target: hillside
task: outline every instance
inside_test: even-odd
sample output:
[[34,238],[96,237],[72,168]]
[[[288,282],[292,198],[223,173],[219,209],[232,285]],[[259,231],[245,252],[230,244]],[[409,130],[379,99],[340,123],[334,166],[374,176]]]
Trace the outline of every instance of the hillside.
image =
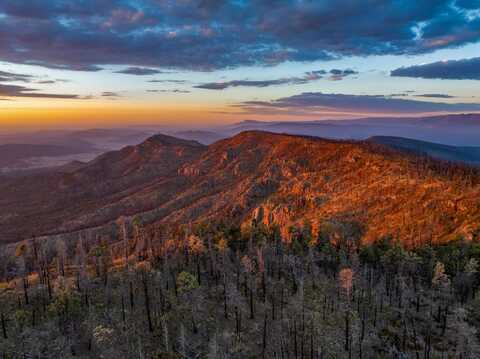
[[[162,182],[176,176],[177,168],[187,161],[191,160],[200,154],[206,148],[197,142],[182,140],[167,136],[157,135],[136,146],[131,146],[101,155],[89,163],[76,165],[73,172],[56,171],[18,178],[4,177],[0,184],[0,207],[7,209],[0,214],[1,241],[14,241],[34,235],[54,232],[67,226],[67,231],[104,223],[124,213],[128,209],[121,205],[123,200],[127,201],[130,196],[154,184],[162,187]],[[139,211],[149,208],[149,202],[134,207],[130,211]],[[90,220],[83,222],[81,218],[86,215],[91,216]],[[167,197],[169,192],[174,195],[175,191],[165,187]],[[182,186],[178,182],[171,185]]]
[[480,189],[477,178],[470,169],[448,167],[367,142],[337,141],[252,131],[206,146],[194,142],[158,135],[139,145],[103,155],[72,173],[27,177],[15,183],[7,181],[0,186],[0,207],[7,209],[0,219],[2,241],[15,241],[28,236],[71,232],[102,225],[108,232],[120,215],[139,215],[145,222],[166,224],[230,219],[237,223],[249,223],[253,217],[268,225],[279,225],[287,239],[295,229],[299,231],[308,219],[315,232],[327,231],[334,237],[362,237],[366,241],[372,241],[389,234],[409,245],[430,241],[445,241],[463,234],[468,239],[480,224]]

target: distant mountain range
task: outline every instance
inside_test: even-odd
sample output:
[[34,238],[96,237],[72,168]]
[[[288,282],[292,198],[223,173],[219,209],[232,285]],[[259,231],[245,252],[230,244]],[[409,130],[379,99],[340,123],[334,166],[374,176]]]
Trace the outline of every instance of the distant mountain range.
[[254,218],[259,222],[280,227],[283,235],[288,238],[293,228],[309,221],[315,232],[323,222],[338,231],[361,231],[365,241],[373,241],[389,234],[408,245],[429,241],[446,241],[461,235],[469,238],[478,229],[480,221],[480,176],[470,169],[429,160],[391,147],[412,145],[403,139],[372,139],[368,141],[329,140],[310,137],[277,134],[258,131],[247,131],[207,146],[194,141],[159,135],[151,137],[139,145],[126,147],[121,150],[106,153],[87,163],[78,163],[69,168],[15,178],[3,177],[0,183],[0,241],[13,242],[34,236],[60,236],[77,239],[79,235],[112,235],[117,217],[124,216],[131,219],[136,215],[149,225],[159,224],[164,226],[214,220],[232,221],[239,224],[248,224]]
[[184,139],[194,140],[206,145],[212,144],[213,143],[226,137],[224,135],[210,131],[200,130],[191,130],[189,131],[181,131],[173,133],[173,136]]
[[91,150],[87,146],[83,149],[72,147],[55,145],[39,144],[5,144],[0,146],[0,168],[16,168],[24,166],[28,166],[27,161],[34,157],[58,157],[79,154]]
[[313,136],[336,139],[356,139],[361,140],[376,136],[382,136],[401,137],[455,146],[480,146],[480,114],[465,114],[463,115],[449,115],[414,118],[363,118],[351,120],[336,120],[267,122],[255,121],[245,121],[232,125],[217,128],[217,132],[227,137],[243,131],[255,130]]
[[[462,147],[461,149],[432,150],[428,152],[431,156],[452,160],[466,161],[471,164],[476,164],[476,149],[471,147],[480,147],[480,114],[465,114],[463,115],[450,115],[416,118],[367,118],[351,120],[291,121],[266,122],[250,120],[230,125],[206,127],[195,129],[156,126],[135,128],[92,129],[77,131],[44,131],[32,133],[10,134],[0,135],[0,145],[19,145],[9,156],[0,154],[0,172],[23,171],[49,167],[63,166],[72,161],[88,161],[105,152],[140,143],[153,134],[161,132],[179,138],[197,141],[205,145],[209,145],[219,140],[233,136],[244,131],[256,130],[279,133],[314,136],[324,138],[365,140],[371,137],[398,137],[432,143],[429,147],[435,144]],[[25,151],[20,150],[20,146],[25,146]],[[452,152],[458,152],[458,155],[452,156]]]
[[88,161],[105,152],[122,148],[127,145],[133,145],[143,141],[154,133],[128,129],[89,129],[91,130],[73,131],[42,131],[31,133],[7,134],[0,135],[0,173],[24,172],[28,173],[41,168],[63,166],[73,161]]
[[415,154],[429,156],[435,158],[453,162],[461,162],[476,166],[480,166],[480,147],[452,146],[445,145],[397,137],[381,136],[376,136],[368,139],[368,141],[381,144],[400,150],[409,151]]

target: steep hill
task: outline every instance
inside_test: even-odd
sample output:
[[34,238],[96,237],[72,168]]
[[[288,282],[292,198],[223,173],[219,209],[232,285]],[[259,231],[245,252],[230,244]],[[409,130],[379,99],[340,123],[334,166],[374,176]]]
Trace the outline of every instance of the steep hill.
[[238,223],[250,223],[253,217],[260,222],[279,225],[287,239],[295,226],[299,231],[306,221],[310,222],[314,232],[327,230],[335,237],[363,237],[366,242],[389,234],[410,245],[421,242],[450,240],[458,235],[470,237],[480,224],[480,193],[479,178],[472,169],[445,165],[365,141],[341,141],[250,131],[215,143],[207,147],[194,142],[158,135],[139,145],[101,156],[72,173],[26,178],[15,184],[8,181],[0,186],[0,207],[7,209],[0,219],[2,240],[12,241],[31,235],[66,233],[96,226],[109,228],[120,215],[139,215],[147,222],[168,224],[207,220],[230,219]]

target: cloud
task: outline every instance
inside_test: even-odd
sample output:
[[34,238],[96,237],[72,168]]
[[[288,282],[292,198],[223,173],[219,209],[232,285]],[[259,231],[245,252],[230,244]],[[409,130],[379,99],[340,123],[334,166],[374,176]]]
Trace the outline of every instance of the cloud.
[[435,98],[442,98],[447,99],[452,98],[456,98],[456,96],[454,96],[446,94],[420,94],[418,95],[414,95],[417,97]]
[[133,75],[142,76],[158,74],[163,73],[162,71],[155,69],[148,68],[134,67],[129,67],[127,68],[116,72],[116,73]]
[[40,84],[54,84],[58,81],[52,80],[40,80],[42,81],[38,81],[35,83]]
[[212,90],[222,90],[234,87],[254,87],[261,88],[282,85],[298,85],[307,83],[321,79],[327,74],[331,75],[327,78],[330,80],[339,81],[350,75],[357,74],[357,72],[349,69],[345,70],[332,69],[328,72],[324,70],[319,70],[307,72],[303,77],[291,77],[267,80],[236,80],[221,82],[214,82],[201,84],[193,87],[198,88]]
[[80,0],[76,1],[54,0],[1,0],[0,12],[3,16],[0,25],[0,61],[39,65],[54,68],[84,71],[98,71],[105,65],[120,65],[144,68],[171,68],[207,71],[253,65],[269,66],[289,61],[311,62],[352,56],[421,54],[478,42],[480,38],[480,17],[471,16],[472,9],[476,9],[477,0],[458,0],[452,6],[452,0],[358,1],[345,0],[331,1],[310,1],[288,0],[277,2],[270,0],[193,0],[171,1],[149,0]]
[[[21,74],[4,71],[0,71],[0,97],[4,97],[13,98],[18,97],[41,98],[71,99],[79,99],[83,98],[77,95],[65,94],[53,94],[40,92],[36,89],[20,85],[8,84],[11,82],[33,83],[44,84],[56,83],[52,80],[46,80],[36,81],[35,75]],[[5,101],[5,98],[1,99]]]
[[147,90],[147,92],[152,93],[191,93],[191,91],[185,90],[175,89],[173,90]]
[[351,113],[414,113],[480,111],[480,104],[432,102],[393,98],[384,96],[366,95],[334,94],[329,94],[318,92],[313,93],[304,93],[271,101],[247,101],[233,106],[241,109],[248,113],[281,114],[290,114],[313,115],[324,113],[340,112]]
[[236,80],[224,82],[217,82],[201,84],[193,87],[198,88],[212,90],[221,90],[233,87],[255,87],[260,88],[278,85],[293,84],[303,84],[309,82],[309,80],[301,78],[281,78],[283,79],[267,80]]
[[0,83],[0,97],[4,97],[41,98],[67,99],[84,99],[78,95],[64,94],[54,94],[48,93],[36,92],[36,89],[29,88],[22,86],[4,84]]
[[108,91],[106,91],[101,94],[102,97],[108,97],[112,98],[121,97],[121,95],[116,92]]
[[443,61],[426,64],[407,67],[403,67],[396,69],[391,72],[391,76],[420,78],[429,79],[440,79],[463,80],[480,80],[480,57],[467,59]]
[[0,71],[0,81],[3,82],[27,82],[27,83],[32,81],[33,77],[32,75],[13,73],[4,71]]
[[407,93],[393,93],[385,96],[388,97],[406,97],[410,95]]
[[188,82],[185,80],[163,80],[153,79],[155,80],[150,80],[146,82],[153,83],[167,83],[184,84]]
[[355,71],[350,69],[345,70],[334,69],[330,70],[330,75],[329,79],[333,81],[338,81],[342,80],[346,77],[352,75],[358,74],[359,73]]

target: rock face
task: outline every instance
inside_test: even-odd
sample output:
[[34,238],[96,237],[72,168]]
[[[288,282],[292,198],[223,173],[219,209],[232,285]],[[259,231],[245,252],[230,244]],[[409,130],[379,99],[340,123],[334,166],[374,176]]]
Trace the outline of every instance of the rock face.
[[315,232],[325,225],[353,236],[353,230],[361,230],[365,241],[371,241],[389,234],[409,245],[432,240],[437,241],[449,240],[459,235],[469,236],[480,226],[480,178],[469,169],[458,168],[406,154],[366,142],[335,141],[251,131],[215,143],[207,147],[195,142],[175,139],[167,136],[155,136],[140,145],[105,154],[72,173],[29,177],[15,183],[7,181],[0,185],[0,208],[7,210],[0,214],[2,240],[13,241],[34,235],[70,232],[111,223],[121,215],[140,215],[150,222],[175,223],[210,220],[231,219],[239,224],[248,223],[253,219],[264,224],[280,226],[282,233],[288,238],[292,226],[302,227],[307,221]]

